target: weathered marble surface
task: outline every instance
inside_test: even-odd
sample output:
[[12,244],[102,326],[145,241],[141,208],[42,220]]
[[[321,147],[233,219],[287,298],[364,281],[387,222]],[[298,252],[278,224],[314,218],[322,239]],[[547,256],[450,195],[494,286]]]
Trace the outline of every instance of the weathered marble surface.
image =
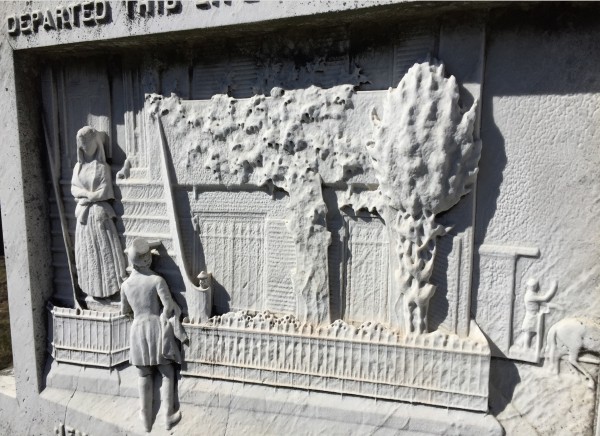
[[[350,122],[353,140],[372,135],[371,109],[386,123],[381,96],[398,84],[410,66],[432,53],[458,81],[462,108],[480,111],[472,125],[482,144],[476,183],[453,209],[436,217],[449,234],[439,238],[431,280],[437,291],[428,300],[427,329],[464,339],[481,329],[491,350],[488,414],[283,388],[236,383],[183,376],[179,390],[184,418],[174,432],[187,435],[198,429],[198,421],[185,418],[201,416],[207,430],[219,434],[242,431],[275,434],[290,430],[298,434],[310,427],[320,432],[499,434],[503,430],[508,434],[594,434],[597,430],[596,390],[588,388],[597,377],[597,365],[587,353],[572,358],[588,378],[563,358],[558,376],[545,367],[548,332],[563,319],[586,318],[594,327],[598,318],[598,152],[598,62],[596,54],[600,30],[589,18],[597,13],[596,6],[581,5],[524,9],[521,5],[463,4],[426,5],[408,2],[230,2],[183,2],[181,14],[173,10],[149,16],[143,6],[109,2],[112,21],[101,19],[66,31],[41,28],[25,35],[7,36],[6,20],[0,43],[3,141],[0,190],[6,246],[15,368],[14,377],[3,375],[0,380],[1,430],[10,434],[41,434],[72,429],[80,434],[135,434],[142,430],[138,423],[136,374],[128,366],[111,370],[51,360],[47,352],[54,326],[47,326],[47,301],[65,306],[72,299],[55,202],[43,175],[47,173],[41,113],[46,110],[49,138],[60,164],[59,179],[65,191],[75,159],[75,131],[87,123],[109,134],[108,153],[116,191],[117,229],[125,245],[140,234],[164,241],[157,267],[184,308],[188,304],[186,278],[192,282],[202,270],[213,275],[214,314],[271,308],[287,317],[298,309],[288,290],[294,287],[295,247],[287,222],[291,198],[279,191],[231,189],[229,181],[219,193],[207,188],[211,175],[188,165],[190,146],[175,146],[182,137],[163,125],[174,171],[172,201],[183,208],[169,210],[158,148],[144,148],[160,139],[143,114],[145,92],[181,100],[187,110],[215,95],[228,94],[239,101],[274,88],[305,89],[312,85],[327,89],[346,84],[358,87],[353,112],[367,115],[365,122]],[[328,262],[315,287],[329,290],[329,302],[299,315],[320,320],[343,318],[356,325],[369,320],[389,322],[388,312],[379,310],[395,290],[388,263],[392,247],[379,216],[339,210],[341,185],[325,178],[316,211],[332,241],[328,250],[317,253]],[[234,260],[205,254],[218,252],[217,235],[238,230],[247,236],[226,240],[244,254],[269,247],[282,254],[250,267],[254,255],[238,255]],[[527,281],[537,279],[543,293],[557,281],[557,292],[528,319]],[[60,2],[0,3],[1,17],[62,6]],[[378,179],[351,159],[338,169],[356,171],[349,179],[370,190]],[[262,285],[242,293],[231,292],[243,278],[241,270]],[[195,234],[176,245],[171,217],[181,216],[181,234]],[[520,336],[524,325],[536,330],[530,347],[523,346]],[[261,215],[247,221],[243,213],[251,205]],[[190,323],[196,329],[206,313],[202,308]],[[116,174],[133,155],[125,177],[117,180]],[[266,234],[264,246],[246,235]],[[581,351],[595,351],[595,344],[583,341]],[[396,320],[406,330],[424,328]],[[65,209],[70,213],[75,205],[65,199]],[[194,304],[207,304],[202,293]],[[74,231],[73,213],[66,227]]]

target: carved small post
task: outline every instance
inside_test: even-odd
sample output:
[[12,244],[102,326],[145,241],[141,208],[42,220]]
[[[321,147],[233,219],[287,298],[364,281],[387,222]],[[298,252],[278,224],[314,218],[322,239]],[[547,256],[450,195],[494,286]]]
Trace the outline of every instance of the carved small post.
[[192,323],[205,323],[211,317],[213,288],[212,283],[212,274],[202,271],[197,277],[199,280],[199,286],[187,290],[186,294],[186,298],[188,306],[189,320]]

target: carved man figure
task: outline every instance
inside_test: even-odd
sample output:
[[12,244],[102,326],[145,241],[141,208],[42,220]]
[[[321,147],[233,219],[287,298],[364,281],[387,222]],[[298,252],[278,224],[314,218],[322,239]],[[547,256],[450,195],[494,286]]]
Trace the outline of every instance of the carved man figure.
[[209,274],[205,271],[201,271],[199,275],[197,276],[199,280],[199,287],[202,291],[206,291],[210,289],[211,285],[210,280],[211,282],[211,278]]
[[539,295],[539,284],[537,280],[533,279],[529,279],[526,284],[526,290],[524,298],[524,301],[526,313],[523,321],[519,338],[517,339],[516,344],[524,348],[530,348],[532,339],[538,332],[537,322],[540,311],[541,305],[549,301],[554,295],[557,289],[557,283],[553,282],[550,290],[545,295]]
[[147,432],[152,428],[153,375],[156,367],[162,376],[161,396],[165,427],[169,429],[181,419],[181,413],[175,410],[175,375],[173,363],[181,363],[181,356],[176,337],[184,342],[187,338],[178,320],[182,310],[174,301],[164,279],[150,269],[152,256],[150,244],[145,240],[138,238],[133,241],[132,246],[128,248],[128,256],[133,269],[131,275],[123,284],[121,290],[121,308],[123,314],[134,313],[130,336],[130,362],[138,368],[139,376],[139,392],[141,403],[140,416]]

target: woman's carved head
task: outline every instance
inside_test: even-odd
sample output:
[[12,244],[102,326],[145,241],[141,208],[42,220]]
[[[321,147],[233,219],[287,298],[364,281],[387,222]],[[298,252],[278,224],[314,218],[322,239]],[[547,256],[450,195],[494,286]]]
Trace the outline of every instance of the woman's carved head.
[[76,136],[77,144],[77,154],[79,163],[88,162],[94,160],[104,163],[106,162],[104,150],[103,134],[90,126],[85,126],[78,131]]

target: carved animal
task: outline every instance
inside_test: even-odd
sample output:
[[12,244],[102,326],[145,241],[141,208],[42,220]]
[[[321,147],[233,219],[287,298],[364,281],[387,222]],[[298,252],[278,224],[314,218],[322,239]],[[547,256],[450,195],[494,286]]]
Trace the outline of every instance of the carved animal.
[[593,389],[595,385],[592,375],[578,362],[579,354],[583,351],[595,353],[600,353],[600,324],[596,321],[584,318],[565,318],[552,326],[548,332],[547,339],[547,362],[550,366],[551,372],[558,374],[560,369],[559,366],[561,357],[568,354],[568,360],[571,365],[585,376],[589,387]]

